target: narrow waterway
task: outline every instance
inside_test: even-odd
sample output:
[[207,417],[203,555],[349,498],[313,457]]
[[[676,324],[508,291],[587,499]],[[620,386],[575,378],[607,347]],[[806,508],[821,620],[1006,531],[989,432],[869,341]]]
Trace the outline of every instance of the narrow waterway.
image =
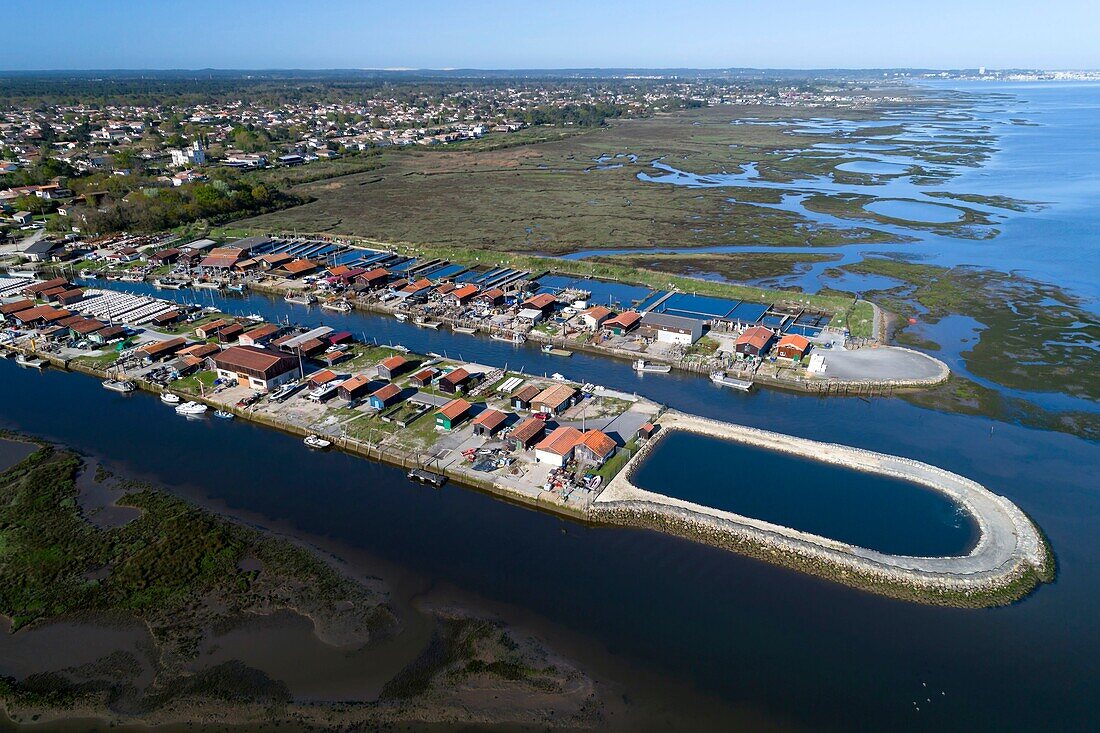
[[[1100,468],[1096,446],[1069,436],[1000,425],[991,436],[989,420],[927,412],[895,399],[819,399],[765,391],[746,399],[692,378],[631,379],[636,388],[690,411],[793,434],[909,456],[967,475],[1018,503],[1046,531],[1059,557],[1059,581],[1010,608],[979,611],[930,608],[880,598],[713,549],[646,531],[585,527],[450,485],[438,491],[411,484],[396,470],[337,453],[309,453],[297,439],[239,421],[185,420],[148,395],[120,396],[81,375],[23,370],[8,360],[0,364],[6,399],[0,405],[0,426],[25,430],[100,456],[119,471],[155,480],[176,493],[297,532],[327,538],[376,556],[416,577],[517,607],[590,640],[589,646],[623,665],[691,685],[735,705],[763,710],[775,719],[847,731],[855,715],[869,728],[930,728],[966,731],[979,727],[1088,729],[1100,687],[1100,667],[1092,650],[1100,646],[1100,633],[1091,621],[1100,611],[1100,564],[1095,563],[1100,502],[1092,478]],[[615,361],[574,358],[564,372],[610,384],[621,376]],[[498,360],[473,348],[477,343],[515,355],[528,353],[491,342],[472,342],[467,358]],[[633,694],[675,696],[659,685]],[[423,339],[458,338],[423,331]],[[936,696],[917,713],[913,702]]]

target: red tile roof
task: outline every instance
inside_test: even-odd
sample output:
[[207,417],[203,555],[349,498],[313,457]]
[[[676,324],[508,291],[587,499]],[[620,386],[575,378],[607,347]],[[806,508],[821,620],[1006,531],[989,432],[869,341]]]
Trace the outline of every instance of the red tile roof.
[[582,439],[583,435],[581,431],[571,426],[562,426],[557,428],[548,436],[535,446],[536,450],[553,453],[560,456],[566,456]]
[[459,398],[451,401],[442,407],[438,412],[448,419],[453,420],[467,412],[471,408],[471,404],[464,399]]

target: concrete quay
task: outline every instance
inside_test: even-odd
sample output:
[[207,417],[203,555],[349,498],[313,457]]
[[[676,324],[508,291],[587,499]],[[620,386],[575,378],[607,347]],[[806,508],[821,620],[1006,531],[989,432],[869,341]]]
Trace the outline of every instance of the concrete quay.
[[[1053,576],[1054,560],[1037,526],[1011,501],[962,476],[913,460],[670,412],[661,417],[659,434],[634,456],[593,503],[589,514],[592,521],[657,529],[890,596],[934,604],[973,607],[998,605],[1014,601]],[[981,535],[969,554],[953,557],[914,557],[891,555],[645,490],[632,483],[632,476],[663,435],[679,429],[910,481],[946,495],[973,517]]]

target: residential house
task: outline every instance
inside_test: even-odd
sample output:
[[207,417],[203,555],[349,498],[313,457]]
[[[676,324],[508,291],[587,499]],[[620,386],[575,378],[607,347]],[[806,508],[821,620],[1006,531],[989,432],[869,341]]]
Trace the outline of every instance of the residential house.
[[670,315],[650,311],[644,314],[641,319],[641,325],[644,333],[660,342],[673,343],[689,346],[693,344],[701,338],[703,324],[700,320],[686,317]]
[[776,347],[776,355],[778,358],[785,359],[797,362],[801,360],[809,350],[811,345],[809,340],[804,336],[796,334],[786,334],[779,341]]
[[528,384],[523,387],[513,394],[510,399],[513,408],[518,409],[527,410],[531,408],[531,403],[542,391],[540,388],[532,384]]
[[464,368],[458,367],[439,379],[438,386],[439,390],[444,393],[455,394],[464,390],[467,384],[471,379],[471,374]]
[[492,436],[501,429],[502,429],[508,417],[507,413],[492,409],[484,409],[472,422],[473,428],[475,434],[481,436]]
[[378,377],[388,380],[392,380],[409,366],[409,361],[404,357],[399,355],[395,355],[385,359],[376,366],[375,370]]
[[269,391],[289,381],[293,381],[301,376],[297,360],[279,352],[263,347],[233,346],[214,356],[214,363],[219,377],[259,391]]
[[576,446],[584,438],[581,431],[571,426],[560,426],[553,431],[545,438],[535,446],[535,453],[536,461],[561,468],[573,458]]
[[616,452],[616,442],[611,437],[599,430],[589,430],[583,434],[582,439],[575,446],[575,459],[593,466],[601,466]]
[[509,435],[509,440],[513,445],[516,450],[527,450],[544,436],[546,423],[545,421],[532,417],[528,417],[516,425],[511,431]]
[[608,319],[614,315],[612,311],[606,307],[597,305],[589,308],[581,314],[582,320],[588,330],[595,331],[600,329]]
[[557,384],[546,388],[531,400],[530,405],[532,411],[556,415],[564,411],[573,405],[578,393],[575,389],[565,384]]
[[378,410],[382,410],[396,402],[401,394],[402,390],[397,384],[389,383],[380,388],[370,395],[369,399],[369,403],[371,407]]
[[457,398],[449,402],[440,409],[436,414],[436,427],[448,431],[455,429],[468,416],[472,406],[469,402],[461,398]]
[[603,327],[615,335],[620,336],[625,334],[631,331],[638,326],[642,319],[642,315],[635,311],[626,311],[604,321]]
[[735,342],[735,351],[739,354],[762,357],[767,354],[775,338],[775,332],[763,326],[753,326],[748,328],[738,336]]

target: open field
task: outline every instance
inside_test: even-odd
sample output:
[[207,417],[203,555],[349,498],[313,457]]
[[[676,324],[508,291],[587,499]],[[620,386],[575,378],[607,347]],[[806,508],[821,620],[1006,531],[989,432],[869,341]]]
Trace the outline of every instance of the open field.
[[[751,119],[760,123],[816,114],[819,110],[793,110],[754,106],[712,108],[631,120],[554,140],[500,148],[475,143],[439,150],[421,148],[387,151],[380,156],[378,169],[293,187],[293,193],[313,200],[308,204],[238,222],[242,230],[356,234],[386,242],[433,243],[509,251],[536,251],[554,254],[589,248],[732,245],[828,246],[856,242],[898,242],[904,238],[858,225],[843,228],[817,224],[797,213],[754,205],[777,202],[782,188],[737,187],[697,188],[642,183],[638,173],[660,173],[650,164],[657,159],[689,172],[737,171],[746,163],[755,163],[761,180],[783,184],[819,175],[854,176],[834,169],[845,158],[810,148],[813,144],[835,142],[833,134],[789,134],[797,124],[729,124],[732,119]],[[952,159],[963,164],[983,158],[986,141],[976,136],[969,148]],[[850,119],[874,119],[875,111],[830,110],[821,113]],[[915,142],[909,144],[913,157],[931,153]],[[843,139],[861,139],[858,130]]]

